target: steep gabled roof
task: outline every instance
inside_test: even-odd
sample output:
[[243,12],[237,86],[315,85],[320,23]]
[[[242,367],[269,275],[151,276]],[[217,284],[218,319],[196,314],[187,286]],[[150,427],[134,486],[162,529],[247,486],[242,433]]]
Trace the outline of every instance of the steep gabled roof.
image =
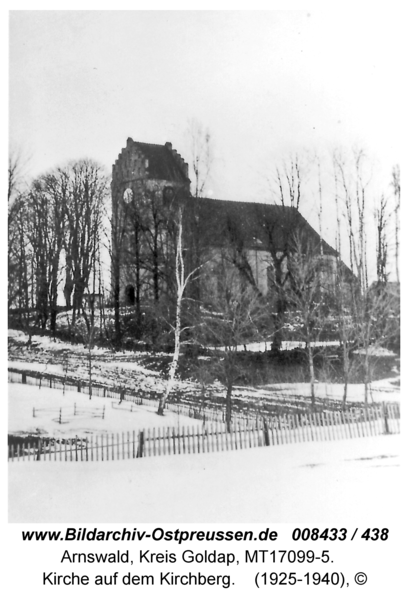
[[[271,238],[277,251],[284,250],[287,244],[289,235],[293,235],[296,230],[302,233],[303,239],[307,241],[315,251],[320,247],[320,236],[299,212],[295,208],[279,205],[248,202],[227,201],[210,198],[192,198],[186,198],[185,202],[196,221],[196,231],[203,243],[210,245],[222,245],[228,243],[229,236],[240,240],[248,247],[271,249]],[[323,253],[327,255],[336,255],[336,251],[322,239]]]

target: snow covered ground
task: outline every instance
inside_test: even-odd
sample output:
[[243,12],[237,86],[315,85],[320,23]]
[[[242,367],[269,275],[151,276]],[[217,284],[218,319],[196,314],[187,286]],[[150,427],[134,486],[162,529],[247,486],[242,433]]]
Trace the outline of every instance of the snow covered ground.
[[[399,382],[399,375],[398,377],[377,381],[372,383],[370,389],[370,399],[374,402],[400,402],[400,388],[393,382]],[[310,393],[310,383],[283,383],[279,384],[263,385],[263,391],[270,390],[291,396],[296,395],[304,396],[308,398]],[[315,393],[317,397],[341,401],[343,397],[343,392],[344,388],[343,384],[330,384],[318,382],[315,385]],[[364,398],[364,384],[349,384],[347,402],[362,402]]]
[[330,442],[304,443],[207,454],[157,457],[113,462],[84,463],[24,462],[9,463],[9,522],[68,522],[90,523],[193,522],[252,522],[343,523],[354,522],[377,523],[386,509],[388,522],[401,512],[403,493],[399,463],[400,435],[392,435]]
[[[145,352],[112,352],[105,348],[97,348],[92,351],[93,357],[92,373],[94,381],[104,385],[122,385],[146,397],[163,392],[165,388],[165,381],[163,373],[147,368],[141,363],[149,355]],[[76,376],[88,381],[88,355],[84,346],[66,343],[46,337],[33,336],[34,350],[21,345],[12,347],[13,356],[9,362],[9,367],[59,375],[63,375],[66,367],[68,376]],[[310,395],[309,383],[278,383],[254,387],[234,387],[233,397],[254,402],[284,401],[292,396],[305,397],[307,402]],[[376,402],[400,402],[399,376],[397,372],[396,377],[374,382],[371,387],[371,401]],[[315,391],[317,398],[329,399],[341,401],[343,394],[343,384],[335,384],[317,383]],[[364,402],[364,384],[349,384],[348,389],[348,402]],[[178,389],[183,393],[199,396],[201,392],[200,385],[195,381],[178,381]],[[19,330],[9,330],[9,338],[21,344],[27,342],[28,337]],[[213,396],[224,398],[226,389],[218,383],[208,387]]]
[[[66,392],[64,396],[62,390],[19,384],[9,384],[9,433],[19,434],[26,433],[39,434],[46,437],[67,438],[88,436],[92,434],[111,433],[119,433],[153,427],[174,427],[188,425],[198,426],[198,421],[169,411],[162,417],[156,415],[156,407],[152,406],[138,405],[124,401],[118,407],[118,402],[107,398],[93,396],[91,401],[86,393]],[[100,417],[102,406],[105,406],[104,420]],[[62,414],[61,425],[59,421],[59,410],[62,406]],[[74,416],[74,402],[78,414]],[[32,417],[34,407],[36,416]],[[112,401],[116,407],[112,408]]]

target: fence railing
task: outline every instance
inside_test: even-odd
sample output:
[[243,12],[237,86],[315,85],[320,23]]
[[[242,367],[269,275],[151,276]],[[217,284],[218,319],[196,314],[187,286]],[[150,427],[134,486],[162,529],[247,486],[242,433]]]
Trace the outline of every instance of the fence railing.
[[[88,385],[80,383],[68,383],[58,377],[47,374],[47,377],[32,375],[16,370],[8,371],[8,381],[11,383],[21,383],[38,387],[42,387],[82,393],[90,396],[90,390]],[[196,420],[225,422],[225,411],[222,409],[210,408],[206,408],[173,403],[166,403],[166,409],[172,412],[192,418]],[[138,394],[129,393],[124,390],[111,388],[99,385],[92,385],[91,392],[93,396],[108,398],[122,402],[129,402],[134,404],[154,407],[158,406],[159,399],[155,400],[144,397]],[[235,414],[234,419],[243,421],[247,423],[258,420],[254,415],[245,415]]]
[[226,451],[303,442],[328,441],[400,433],[400,416],[398,407],[394,405],[384,404],[362,410],[353,409],[346,411],[306,414],[302,415],[292,414],[265,419],[257,424],[253,423],[246,424],[237,420],[231,424],[230,430],[221,422],[208,421],[196,426],[168,427],[152,428],[122,433],[106,433],[85,438],[65,439],[42,439],[8,446],[8,461],[30,460],[35,461],[107,461],[155,456]]

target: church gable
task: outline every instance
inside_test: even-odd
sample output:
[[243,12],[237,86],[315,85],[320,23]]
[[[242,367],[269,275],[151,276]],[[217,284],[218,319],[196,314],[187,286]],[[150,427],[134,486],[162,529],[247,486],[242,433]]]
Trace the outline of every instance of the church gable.
[[176,150],[172,149],[172,144],[168,142],[163,145],[136,142],[132,138],[128,138],[126,147],[123,148],[113,166],[113,180],[119,178],[126,182],[138,179],[154,180],[160,182],[172,182],[180,184],[185,184],[190,183],[188,175],[188,165]]

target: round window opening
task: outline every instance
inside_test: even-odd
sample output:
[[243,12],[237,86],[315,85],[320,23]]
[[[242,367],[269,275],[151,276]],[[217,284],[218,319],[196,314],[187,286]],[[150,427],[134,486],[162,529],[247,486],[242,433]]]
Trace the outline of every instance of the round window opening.
[[128,187],[125,191],[123,196],[124,200],[125,203],[128,204],[132,201],[133,197],[133,193],[131,189],[129,188]]

